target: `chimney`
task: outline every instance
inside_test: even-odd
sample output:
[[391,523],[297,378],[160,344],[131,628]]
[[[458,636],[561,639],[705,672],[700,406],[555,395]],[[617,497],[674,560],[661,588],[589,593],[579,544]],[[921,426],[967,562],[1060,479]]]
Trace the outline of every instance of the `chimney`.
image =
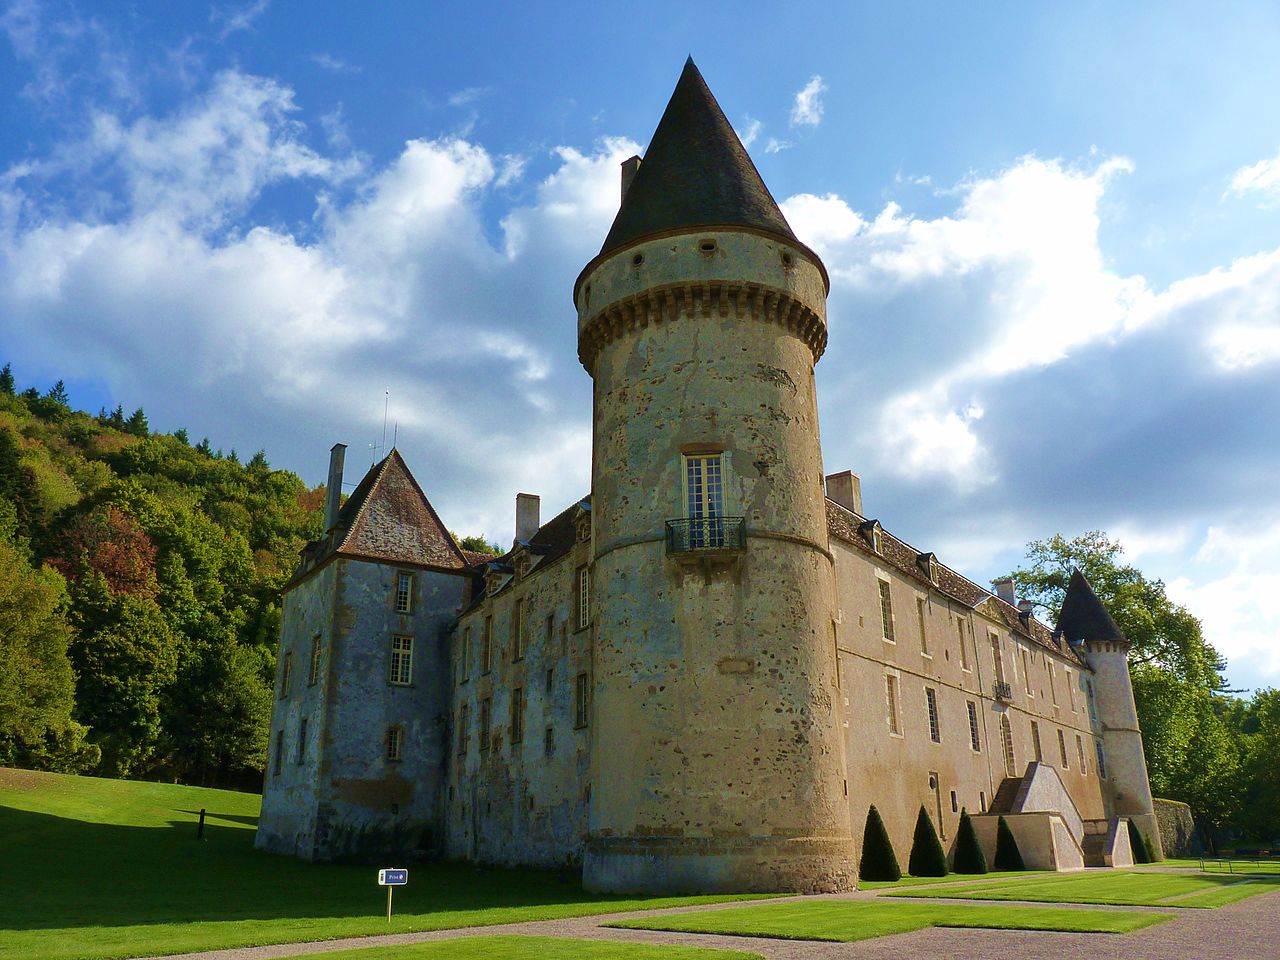
[[640,156],[633,156],[623,162],[621,166],[621,198],[624,199],[635,176],[642,162]]
[[859,475],[846,471],[826,476],[826,496],[835,502],[861,516],[862,512],[862,500],[860,480]]
[[1024,626],[1029,628],[1034,608],[1033,602],[1027,599],[1022,599],[1017,604],[1020,618]]
[[1000,599],[1012,605],[1016,605],[1015,582],[1013,578],[1005,578],[993,582],[996,594]]
[[516,516],[515,541],[528,541],[536,534],[540,526],[540,496],[524,493],[518,493],[516,497]]
[[346,445],[341,443],[336,443],[331,449],[330,463],[327,484],[324,520],[325,532],[329,531],[336,525],[341,502],[341,491]]

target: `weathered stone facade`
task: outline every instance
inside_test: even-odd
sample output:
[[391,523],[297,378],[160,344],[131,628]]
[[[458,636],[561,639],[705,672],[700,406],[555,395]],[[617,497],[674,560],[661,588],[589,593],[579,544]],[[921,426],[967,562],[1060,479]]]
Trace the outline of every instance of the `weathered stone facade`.
[[[1129,862],[1126,817],[1157,839],[1122,638],[1082,577],[1073,581],[1055,630],[1018,608],[1010,586],[994,595],[890,534],[864,512],[856,476],[823,476],[814,370],[825,346],[827,276],[819,258],[796,239],[691,62],[645,155],[624,164],[623,204],[603,249],[575,284],[580,359],[594,382],[592,494],[540,527],[535,497],[519,495],[514,548],[496,559],[462,554],[395,452],[364,479],[340,513],[333,504],[326,539],[309,547],[285,597],[280,686],[259,845],[309,858],[424,853],[502,864],[581,865],[586,886],[607,891],[844,890],[854,885],[862,822],[874,803],[903,858],[921,805],[951,847],[962,808],[975,815],[980,840],[993,849],[995,814],[1006,814],[1036,863],[1058,869]],[[315,637],[325,651],[320,678],[304,686],[298,668]]]

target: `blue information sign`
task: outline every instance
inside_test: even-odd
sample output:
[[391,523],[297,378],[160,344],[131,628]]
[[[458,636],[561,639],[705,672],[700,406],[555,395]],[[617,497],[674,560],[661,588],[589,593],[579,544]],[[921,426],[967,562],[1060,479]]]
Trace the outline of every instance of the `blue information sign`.
[[407,868],[400,868],[398,869],[380,869],[378,872],[378,884],[384,886],[406,885],[408,881],[408,872]]

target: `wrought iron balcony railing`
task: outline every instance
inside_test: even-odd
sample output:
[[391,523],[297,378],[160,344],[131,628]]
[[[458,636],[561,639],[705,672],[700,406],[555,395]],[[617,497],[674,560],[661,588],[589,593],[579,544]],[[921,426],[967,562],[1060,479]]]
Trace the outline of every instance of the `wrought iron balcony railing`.
[[1007,703],[1012,701],[1012,688],[1010,682],[1000,681],[994,681],[994,696],[996,700]]
[[745,549],[744,517],[711,517],[706,518],[671,520],[666,522],[666,541],[668,554],[684,554],[700,551],[741,551]]

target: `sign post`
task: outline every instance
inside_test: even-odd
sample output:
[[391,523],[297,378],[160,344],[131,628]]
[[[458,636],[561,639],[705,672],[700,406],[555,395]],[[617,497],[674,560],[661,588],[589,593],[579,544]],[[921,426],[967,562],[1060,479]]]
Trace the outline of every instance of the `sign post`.
[[395,886],[406,885],[408,881],[408,868],[387,868],[378,870],[378,885],[387,887],[387,920],[389,924],[392,916],[393,892]]

